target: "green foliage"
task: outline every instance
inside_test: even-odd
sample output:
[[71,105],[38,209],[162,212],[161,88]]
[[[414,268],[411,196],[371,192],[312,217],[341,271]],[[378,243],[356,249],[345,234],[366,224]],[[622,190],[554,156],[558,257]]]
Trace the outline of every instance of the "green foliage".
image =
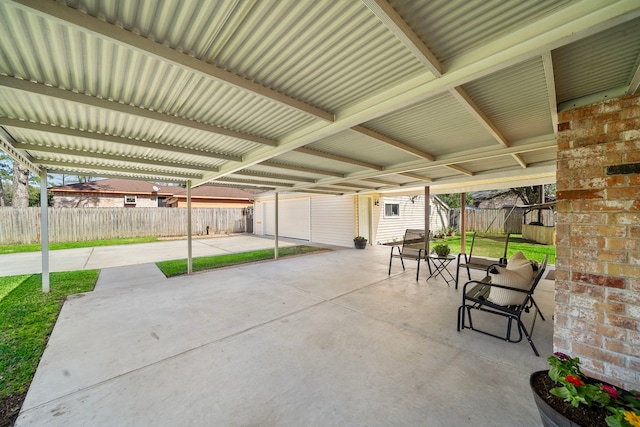
[[449,246],[445,243],[441,243],[433,246],[433,250],[437,255],[441,257],[445,257],[449,255],[450,251],[451,251]]
[[[192,267],[194,272],[218,268],[245,263],[271,259],[274,259],[274,249],[266,249],[262,250],[196,258],[192,258]],[[155,263],[167,277],[187,274],[188,267],[186,258],[178,260],[166,261]],[[314,252],[328,250],[324,248],[311,246],[299,245],[279,248],[278,256],[283,257]]]
[[[556,254],[556,250],[555,246],[545,245],[529,241],[516,234],[510,234],[507,256],[507,258],[520,251],[529,259],[541,262],[546,254],[549,254],[548,264],[555,264]],[[504,249],[504,242],[501,235],[500,238],[493,242],[489,241],[487,245],[483,245],[483,249],[482,253],[477,253],[477,255],[493,258],[500,258]],[[457,236],[445,237],[443,241],[431,242],[430,246],[431,250],[435,244],[444,242],[450,246],[452,253],[460,253],[461,245],[461,235],[455,235]],[[472,233],[466,233],[466,247],[468,252],[471,247]],[[480,247],[479,246],[474,249],[474,253]]]
[[[459,208],[461,205],[461,193],[453,193],[449,194],[441,194],[436,196],[448,205],[451,209]],[[473,206],[473,195],[470,193],[466,193],[466,206]]]
[[613,414],[606,418],[607,425],[611,427],[633,427],[639,425],[640,419],[640,392],[634,390],[626,392],[615,387],[591,381],[580,371],[580,359],[571,357],[563,353],[557,352],[547,359],[551,366],[548,375],[558,386],[548,390],[553,395],[559,397],[570,403],[574,407],[595,405],[601,407],[605,407]]
[[[150,236],[150,237],[115,239],[109,239],[94,241],[68,242],[54,243],[49,243],[49,249],[52,250],[71,249],[88,247],[109,246],[131,244],[153,242],[158,241],[158,237]],[[0,245],[0,254],[31,252],[37,252],[41,250],[41,244],[17,244],[15,245]]]
[[98,270],[84,270],[74,272],[52,273],[50,277],[51,292],[47,295],[41,291],[41,274],[35,275],[0,277],[0,289],[14,288],[0,300],[0,399],[26,391],[31,381],[66,296],[73,294],[92,291],[98,276]]

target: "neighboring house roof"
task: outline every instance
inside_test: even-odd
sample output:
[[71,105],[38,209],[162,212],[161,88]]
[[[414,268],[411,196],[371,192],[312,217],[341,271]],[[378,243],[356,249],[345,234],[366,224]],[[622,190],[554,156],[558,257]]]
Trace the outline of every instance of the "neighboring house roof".
[[[151,194],[186,199],[187,189],[179,186],[171,186],[161,185],[147,181],[113,178],[109,179],[99,180],[83,183],[79,183],[49,188],[52,193],[87,193],[118,194]],[[191,196],[202,199],[229,200],[242,200],[253,201],[254,195],[250,193],[236,188],[226,187],[203,186],[192,189]]]
[[[255,196],[253,194],[236,188],[228,187],[201,186],[191,190],[191,197],[221,199],[234,199],[253,200]],[[173,194],[173,197],[178,198],[186,198],[187,189],[180,187],[173,187],[176,188]]]
[[[135,180],[113,178],[111,179],[98,180],[89,182],[72,184],[63,186],[52,187],[48,190],[54,193],[89,193],[134,194],[144,194],[173,195],[177,191],[183,188],[176,186],[163,186],[152,182]],[[157,191],[153,188],[157,188]]]

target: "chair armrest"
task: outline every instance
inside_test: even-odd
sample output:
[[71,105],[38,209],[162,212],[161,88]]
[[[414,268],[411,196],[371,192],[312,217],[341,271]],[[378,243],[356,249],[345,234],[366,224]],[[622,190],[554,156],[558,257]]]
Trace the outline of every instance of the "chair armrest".
[[487,283],[485,284],[491,287],[494,287],[508,290],[513,291],[524,293],[530,293],[531,288],[527,289],[524,289],[511,287],[504,285],[492,283]]
[[[494,263],[489,265],[486,270],[487,276],[488,276],[490,272],[493,268],[498,266],[500,267],[504,267],[507,265],[500,262],[498,263]],[[495,272],[492,273],[494,274],[499,274],[497,271]]]
[[463,297],[466,293],[466,289],[468,285],[477,285],[479,284],[484,285],[488,285],[491,283],[487,280],[486,276],[483,280],[473,280],[466,282],[463,286],[463,293],[462,291]]

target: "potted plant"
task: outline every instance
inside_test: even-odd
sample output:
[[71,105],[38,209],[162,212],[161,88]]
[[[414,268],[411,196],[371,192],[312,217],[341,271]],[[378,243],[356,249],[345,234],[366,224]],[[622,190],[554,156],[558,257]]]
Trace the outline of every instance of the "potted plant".
[[447,257],[450,253],[450,249],[447,243],[441,243],[440,244],[436,244],[433,248],[433,252],[434,252],[440,257]]
[[580,362],[579,358],[573,358],[562,353],[557,352],[547,359],[552,367],[549,371],[538,371],[533,373],[530,378],[530,386],[543,423],[544,427],[561,426],[570,426],[593,427],[598,426],[621,427],[640,427],[640,392],[634,390],[630,391],[623,390],[612,385],[588,377],[581,372],[579,366]]
[[367,240],[365,237],[361,236],[357,236],[353,239],[356,250],[357,249],[364,249],[366,248]]

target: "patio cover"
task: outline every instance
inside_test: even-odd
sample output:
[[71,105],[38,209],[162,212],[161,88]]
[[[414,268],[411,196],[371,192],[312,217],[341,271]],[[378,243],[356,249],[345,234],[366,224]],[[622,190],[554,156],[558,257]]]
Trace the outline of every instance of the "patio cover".
[[375,192],[430,186],[432,194],[470,189],[555,182],[557,112],[639,90],[640,6],[637,0],[601,1],[466,1],[367,0],[189,1],[178,2],[66,0],[1,0],[0,11],[0,148],[38,173],[43,171],[193,183],[193,188],[209,183],[334,194]]

